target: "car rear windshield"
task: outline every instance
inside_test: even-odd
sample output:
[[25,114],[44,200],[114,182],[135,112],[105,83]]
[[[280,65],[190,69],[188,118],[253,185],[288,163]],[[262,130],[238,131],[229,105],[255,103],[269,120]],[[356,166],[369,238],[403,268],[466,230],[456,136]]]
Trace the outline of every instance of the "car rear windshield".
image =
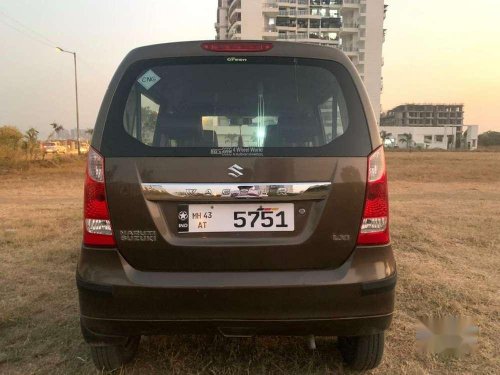
[[333,143],[340,144],[343,137],[350,146],[341,149],[359,148],[359,144],[370,147],[366,123],[360,101],[351,78],[343,67],[333,62],[309,59],[224,57],[213,59],[173,59],[137,67],[130,72],[127,85],[120,91],[121,105],[113,111],[117,121],[113,121],[113,126],[119,123],[126,134],[136,144],[127,151],[135,150],[145,156],[166,154],[177,155],[246,155],[290,155],[331,153]]

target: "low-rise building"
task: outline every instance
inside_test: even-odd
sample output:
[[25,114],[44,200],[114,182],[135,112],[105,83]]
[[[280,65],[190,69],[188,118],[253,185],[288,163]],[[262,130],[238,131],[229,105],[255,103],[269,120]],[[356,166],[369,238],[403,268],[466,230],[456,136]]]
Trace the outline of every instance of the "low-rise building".
[[381,122],[381,126],[429,126],[464,125],[464,104],[405,104],[394,108],[382,115]]
[[468,125],[470,126],[466,126],[466,129],[463,136],[465,143],[465,148],[470,150],[474,150],[478,148],[479,127],[478,125]]
[[385,138],[384,142],[387,147],[403,148],[414,147],[425,149],[434,149],[453,150],[462,149],[473,150],[477,149],[479,128],[477,125],[464,125],[464,104],[405,104],[397,107],[382,115],[381,122],[381,131],[385,133]]

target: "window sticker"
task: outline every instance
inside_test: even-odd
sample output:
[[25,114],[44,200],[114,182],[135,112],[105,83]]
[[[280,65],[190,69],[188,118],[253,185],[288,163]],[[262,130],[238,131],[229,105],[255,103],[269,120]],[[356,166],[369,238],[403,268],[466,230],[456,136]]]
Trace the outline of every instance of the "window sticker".
[[256,157],[264,155],[264,149],[261,147],[220,147],[216,148],[212,148],[210,151],[210,155],[215,156],[235,157],[242,156],[252,156]]
[[147,91],[162,79],[155,73],[150,69],[137,80]]

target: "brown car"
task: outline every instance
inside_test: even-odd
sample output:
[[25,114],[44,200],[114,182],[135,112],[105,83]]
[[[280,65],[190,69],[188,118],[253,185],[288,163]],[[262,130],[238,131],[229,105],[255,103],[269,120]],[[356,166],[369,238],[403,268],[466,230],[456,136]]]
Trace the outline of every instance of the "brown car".
[[384,154],[375,118],[364,85],[350,60],[337,49],[296,43],[252,41],[238,42],[209,41],[154,45],[135,49],[124,59],[109,85],[98,117],[89,154],[85,187],[83,244],[77,271],[82,330],[97,368],[115,369],[135,355],[141,335],[192,333],[219,333],[226,336],[274,335],[337,336],[343,359],[355,369],[371,369],[381,362],[384,344],[384,332],[390,325],[394,304],[396,268],[389,237],[387,182]]

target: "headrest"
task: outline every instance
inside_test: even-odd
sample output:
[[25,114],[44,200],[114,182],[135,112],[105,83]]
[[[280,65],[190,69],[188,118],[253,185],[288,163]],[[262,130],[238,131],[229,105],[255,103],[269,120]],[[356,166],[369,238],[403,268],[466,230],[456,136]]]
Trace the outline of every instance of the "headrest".
[[279,118],[277,126],[277,130],[279,134],[279,142],[284,146],[290,146],[303,147],[316,144],[318,140],[317,138],[318,134],[315,134],[315,127],[316,123],[310,115],[306,113],[297,111],[297,112],[282,114]]
[[299,111],[295,112],[290,112],[284,113],[280,115],[278,121],[278,125],[281,129],[286,128],[302,128],[311,121],[309,114],[302,112]]
[[218,147],[218,138],[216,132],[212,130],[203,130],[202,138],[202,142],[201,146],[206,147]]
[[201,116],[188,114],[180,114],[160,113],[158,117],[157,134],[157,138],[160,143],[160,146],[165,146],[169,140],[176,140],[178,145],[188,146],[197,146],[202,136]]
[[162,132],[163,133],[168,135],[172,138],[175,138],[174,135],[193,134],[198,134],[201,136],[202,127],[201,124],[201,118],[199,115],[183,114],[167,114],[169,113],[159,116],[158,121],[158,125]]

